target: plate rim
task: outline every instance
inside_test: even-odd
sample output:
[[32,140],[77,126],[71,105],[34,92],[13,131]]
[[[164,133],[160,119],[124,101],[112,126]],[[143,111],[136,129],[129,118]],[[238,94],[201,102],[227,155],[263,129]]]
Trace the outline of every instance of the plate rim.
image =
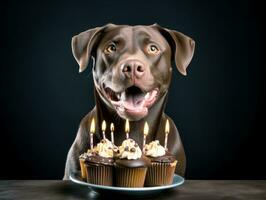
[[79,180],[76,177],[75,173],[71,173],[69,177],[70,177],[70,180],[78,184],[87,186],[93,189],[102,189],[116,191],[150,191],[168,189],[173,188],[183,184],[185,180],[182,176],[175,174],[173,180],[177,177],[181,181],[167,185],[161,186],[143,187],[125,187],[109,186],[99,185],[93,184]]

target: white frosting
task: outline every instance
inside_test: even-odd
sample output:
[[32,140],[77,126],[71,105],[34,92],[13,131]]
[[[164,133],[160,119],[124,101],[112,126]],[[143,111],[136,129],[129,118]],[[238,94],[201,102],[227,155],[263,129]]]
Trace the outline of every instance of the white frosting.
[[79,159],[85,160],[87,156],[87,153],[86,152],[82,154],[79,156]]
[[132,139],[126,139],[126,141],[125,139],[120,147],[119,145],[119,153],[117,155],[118,158],[122,159],[126,159],[133,160],[141,158],[142,154],[142,152],[140,148],[136,142]]
[[145,155],[148,156],[153,157],[157,157],[165,155],[166,151],[165,153],[165,148],[162,146],[160,144],[158,140],[157,140],[150,142],[151,143],[145,145],[144,152]]
[[94,153],[95,146],[94,149],[90,150],[92,149],[88,149],[86,154],[87,156],[91,156],[92,154],[93,151]]
[[98,143],[96,147],[94,147],[93,151],[97,153],[99,156],[107,158],[112,158],[113,156],[113,150],[115,147],[112,143],[112,142],[107,139],[102,139],[100,143]]

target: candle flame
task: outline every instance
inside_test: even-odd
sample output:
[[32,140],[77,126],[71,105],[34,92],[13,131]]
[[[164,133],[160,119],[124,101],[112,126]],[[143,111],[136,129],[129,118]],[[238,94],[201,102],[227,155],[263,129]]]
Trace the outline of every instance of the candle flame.
[[110,128],[111,132],[115,131],[114,130],[114,125],[115,124],[111,123]]
[[103,120],[102,125],[102,131],[105,131],[106,129],[106,124],[105,120]]
[[95,122],[94,117],[91,122],[90,129],[90,133],[93,133],[94,135],[95,131]]
[[129,133],[130,129],[129,124],[129,120],[127,118],[125,125],[125,132],[128,133]]
[[169,134],[170,127],[168,118],[166,121],[165,128],[165,133],[168,134]]
[[147,122],[145,122],[144,128],[144,132],[143,132],[145,136],[147,136],[149,131],[149,127]]

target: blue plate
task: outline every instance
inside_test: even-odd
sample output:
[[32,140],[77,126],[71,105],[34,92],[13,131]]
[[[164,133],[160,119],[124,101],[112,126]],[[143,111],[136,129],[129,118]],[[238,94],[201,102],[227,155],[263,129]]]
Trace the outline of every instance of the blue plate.
[[80,174],[71,174],[70,176],[70,180],[78,184],[82,185],[87,186],[93,191],[100,193],[106,193],[111,192],[123,194],[131,194],[136,195],[140,194],[141,195],[150,194],[177,187],[184,183],[184,178],[176,174],[175,174],[173,179],[173,183],[169,185],[160,186],[150,187],[134,187],[136,188],[125,187],[107,186],[99,185],[88,183],[82,180],[80,176]]

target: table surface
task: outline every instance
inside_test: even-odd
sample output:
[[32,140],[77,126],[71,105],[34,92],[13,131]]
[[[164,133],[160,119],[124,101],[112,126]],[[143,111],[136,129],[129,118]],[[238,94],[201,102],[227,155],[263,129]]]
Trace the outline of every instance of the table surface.
[[266,180],[186,180],[184,184],[174,189],[164,191],[158,194],[150,196],[138,196],[140,197],[130,196],[124,197],[120,195],[118,197],[114,194],[101,195],[91,191],[85,186],[76,184],[70,181],[54,180],[0,180],[0,199],[10,199],[45,200],[56,199],[69,200],[92,199],[144,199],[159,199],[172,200],[176,199],[181,200],[190,200],[194,199],[199,200],[240,200],[244,199],[253,200],[266,200]]

